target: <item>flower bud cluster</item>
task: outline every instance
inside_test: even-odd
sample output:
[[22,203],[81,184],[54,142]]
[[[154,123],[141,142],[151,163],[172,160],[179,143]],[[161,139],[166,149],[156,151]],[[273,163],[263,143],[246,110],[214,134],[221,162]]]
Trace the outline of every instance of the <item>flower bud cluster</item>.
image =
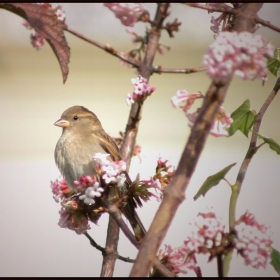
[[150,95],[155,91],[155,87],[150,87],[146,79],[140,75],[136,78],[132,78],[131,81],[132,85],[134,85],[134,91],[131,96],[128,92],[126,99],[126,101],[128,105],[132,104],[136,101],[137,102],[142,102]]

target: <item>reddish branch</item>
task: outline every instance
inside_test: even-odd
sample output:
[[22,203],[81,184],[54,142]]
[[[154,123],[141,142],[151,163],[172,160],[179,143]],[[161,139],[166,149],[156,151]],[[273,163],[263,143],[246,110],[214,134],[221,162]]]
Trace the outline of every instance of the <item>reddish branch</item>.
[[[180,204],[185,200],[185,192],[195,169],[199,158],[204,146],[212,124],[220,107],[223,102],[229,85],[232,79],[231,75],[226,81],[218,80],[214,80],[211,84],[207,92],[202,106],[185,147],[172,181],[168,186],[165,191],[163,199],[155,216],[148,232],[141,245],[141,247],[130,274],[130,277],[146,277],[150,270],[154,260],[154,256],[156,255]],[[240,32],[245,31],[251,31],[254,27],[251,21],[252,16],[258,12],[262,5],[257,3],[248,3],[241,6],[242,13],[236,13],[236,25],[234,25],[234,31]],[[246,21],[246,15],[250,17]]]
[[256,17],[255,21],[260,24],[264,26],[269,27],[271,29],[275,31],[280,32],[280,28],[271,24],[269,21],[266,21],[258,17]]

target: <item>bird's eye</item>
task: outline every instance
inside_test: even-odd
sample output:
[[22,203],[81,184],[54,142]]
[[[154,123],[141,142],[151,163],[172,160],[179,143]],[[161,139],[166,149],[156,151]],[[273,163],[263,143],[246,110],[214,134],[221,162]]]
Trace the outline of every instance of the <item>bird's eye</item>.
[[78,116],[76,114],[73,118],[74,120],[78,120]]

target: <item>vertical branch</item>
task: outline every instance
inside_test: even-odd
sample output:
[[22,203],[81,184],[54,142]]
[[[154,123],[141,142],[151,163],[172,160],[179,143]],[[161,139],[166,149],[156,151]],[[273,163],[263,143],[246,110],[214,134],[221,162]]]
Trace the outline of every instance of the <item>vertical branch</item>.
[[118,258],[118,254],[117,249],[119,238],[119,227],[116,222],[114,218],[110,215],[109,217],[109,221],[108,225],[105,252],[103,255],[103,260],[101,272],[100,277],[113,277],[113,275],[116,259]]
[[[214,80],[207,91],[206,96],[183,152],[177,169],[171,182],[166,189],[164,195],[163,199],[147,234],[141,245],[141,247],[131,271],[130,277],[146,277],[154,261],[155,256],[165,236],[179,206],[185,198],[185,192],[192,176],[205,143],[212,124],[220,107],[223,102],[229,85],[232,79],[232,74],[226,81],[218,80]],[[254,25],[252,21],[253,15],[257,15],[256,14],[263,4],[253,3],[243,4],[236,18],[236,24],[233,29],[238,32],[247,31],[253,31]]]
[[[152,28],[148,37],[148,41],[147,48],[144,59],[139,69],[139,74],[148,80],[149,80],[150,76],[152,73],[152,66],[157,48],[158,44],[160,38],[162,25],[164,20],[167,15],[167,11],[169,7],[170,3],[158,3],[158,7],[156,13],[154,21],[153,20]],[[121,149],[121,158],[125,161],[127,165],[127,169],[129,169],[130,164],[134,146],[135,145],[136,137],[138,132],[139,122],[141,118],[142,112],[142,106],[144,105],[136,102],[132,105],[131,109]]]
[[[149,80],[151,73],[152,66],[157,48],[160,37],[162,24],[165,17],[166,17],[169,4],[167,3],[159,3],[153,24],[152,29],[149,35],[148,40],[147,48],[143,62],[139,70],[139,74]],[[130,113],[125,133],[125,136],[120,151],[122,159],[126,162],[127,166],[127,170],[129,170],[133,150],[135,143],[142,112],[142,104],[135,102],[132,107]],[[104,256],[102,268],[101,276],[110,275],[112,276],[117,255],[117,251],[119,230],[118,226],[110,214],[107,236],[106,245],[106,252],[108,249],[110,253],[106,256]]]
[[163,199],[160,205],[148,232],[141,245],[140,249],[129,277],[146,277],[154,261],[155,257],[179,206],[185,200],[185,192],[194,171],[200,155],[202,151],[213,121],[220,107],[224,100],[225,94],[232,79],[231,75],[225,82],[220,81],[212,82],[206,94],[204,101],[183,152],[173,178],[171,182],[166,189],[164,193]]
[[[250,142],[248,150],[242,163],[237,176],[236,182],[232,189],[232,193],[230,198],[229,213],[229,227],[232,232],[234,228],[236,217],[235,215],[236,211],[237,200],[239,196],[243,182],[245,178],[247,170],[252,159],[258,148],[257,145],[257,133],[252,133]],[[253,131],[258,133],[260,128],[261,123],[264,115],[267,109],[274,99],[278,92],[280,88],[280,78],[278,78],[274,87],[272,91],[269,95],[258,113],[255,118],[255,122],[253,127]],[[224,276],[227,276],[229,269],[230,262],[232,257],[232,252],[225,256],[224,265]]]

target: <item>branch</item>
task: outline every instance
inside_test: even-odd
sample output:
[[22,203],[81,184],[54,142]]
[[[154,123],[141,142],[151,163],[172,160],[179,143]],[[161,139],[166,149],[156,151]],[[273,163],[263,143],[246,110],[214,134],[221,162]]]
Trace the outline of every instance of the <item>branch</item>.
[[230,227],[231,231],[234,227],[235,221],[235,212],[237,200],[239,194],[244,180],[246,175],[247,170],[252,159],[254,155],[257,151],[260,146],[259,147],[255,146],[257,145],[257,133],[259,133],[260,126],[264,115],[267,109],[274,99],[278,92],[280,87],[280,78],[278,78],[275,85],[273,89],[262,106],[260,110],[257,114],[255,118],[255,122],[253,128],[253,132],[251,138],[249,145],[249,147],[238,173],[237,178],[235,185],[236,189],[233,190],[232,198],[231,199],[231,204],[230,223]]
[[[152,29],[148,36],[148,41],[144,59],[142,63],[139,68],[139,74],[148,80],[149,80],[150,76],[152,73],[153,68],[152,66],[155,55],[161,34],[161,31],[165,17],[167,16],[167,11],[169,7],[170,3],[158,3],[158,7],[156,13],[155,18],[152,25]],[[141,118],[142,110],[142,104],[135,102],[132,106],[129,116],[123,141],[121,149],[121,153],[122,159],[126,162],[128,170],[129,168],[137,134],[138,132],[139,122]]]
[[229,77],[226,82],[217,81],[212,83],[206,94],[204,101],[183,152],[179,163],[172,180],[166,189],[164,193],[163,199],[155,216],[148,232],[141,245],[140,249],[131,272],[130,277],[146,277],[153,263],[153,257],[157,252],[163,240],[179,206],[185,200],[185,192],[192,176],[210,130],[213,121],[223,101],[232,77]]
[[132,59],[127,58],[124,54],[115,50],[114,48],[107,44],[106,45],[102,44],[83,35],[74,30],[67,27],[65,30],[79,38],[87,42],[96,46],[101,49],[102,49],[111,54],[119,58],[123,61],[139,69],[140,63]]
[[[103,247],[97,244],[91,236],[90,236],[87,232],[83,234],[89,239],[91,245],[97,249],[98,250],[102,252],[102,254],[106,254],[106,249]],[[135,260],[133,259],[128,258],[130,257],[124,257],[120,255],[118,255],[117,259],[121,260],[125,262],[134,263]]]
[[103,255],[103,261],[101,270],[100,277],[112,277],[113,275],[116,260],[118,257],[118,252],[117,252],[119,237],[119,228],[117,223],[111,215],[110,214],[109,221],[107,231],[106,246]]
[[163,68],[160,66],[155,66],[157,67],[153,67],[153,73],[160,73],[158,74],[165,73],[175,73],[180,74],[180,73],[184,74],[188,74],[198,72],[207,70],[207,67],[189,68],[181,69],[167,68]]
[[183,3],[186,5],[191,7],[198,8],[202,9],[207,10],[210,12],[221,12],[231,14],[235,14],[236,10],[224,4],[217,7],[213,6],[209,6],[204,4],[194,3]]
[[120,211],[115,205],[110,203],[110,202],[103,200],[104,205],[106,208],[109,214],[114,218],[116,222],[130,242],[138,249],[139,249],[139,245],[135,237],[126,224],[122,218]]
[[[121,216],[121,214],[119,210],[115,205],[110,203],[107,201],[103,201],[105,206],[106,206],[108,212],[114,219],[125,235],[135,247],[139,250],[139,245],[135,237],[131,231],[129,229],[126,224],[123,220]],[[158,259],[155,256],[154,263],[154,267],[160,272],[162,276],[169,277],[174,277],[174,276],[164,265],[160,263]]]
[[[64,29],[73,35],[87,42],[96,46],[101,49],[102,49],[116,57],[117,57],[128,64],[132,65],[133,67],[138,68],[140,67],[140,62],[137,61],[132,59],[128,58],[121,52],[116,51],[113,47],[107,44],[105,45],[100,43],[81,34],[74,30],[67,27],[68,28]],[[188,74],[192,73],[206,70],[206,67],[192,68],[179,69],[167,68],[163,68],[160,66],[154,66],[156,67],[152,67],[151,73],[184,73]]]
[[[232,79],[232,74],[225,81],[217,79],[213,80],[207,92],[202,106],[200,110],[189,137],[172,180],[165,190],[163,198],[147,234],[142,243],[141,247],[131,271],[130,277],[146,277],[153,263],[153,257],[157,252],[169,228],[179,206],[185,200],[185,192],[195,169],[199,158],[204,146],[212,124],[220,107],[223,102],[229,85]],[[255,27],[251,21],[252,15],[258,11],[262,5],[257,3],[243,4],[236,14],[236,23],[234,26],[234,31],[241,32],[246,30],[250,31]],[[246,11],[248,16],[248,21],[246,21]]]
[[[234,228],[236,217],[235,212],[236,214],[236,206],[238,197],[241,190],[242,185],[246,175],[247,170],[252,159],[254,155],[261,146],[257,147],[256,145],[257,141],[257,133],[252,133],[250,142],[249,147],[241,166],[238,173],[236,182],[234,186],[232,186],[232,193],[230,198],[229,213],[229,224],[230,230],[233,230]],[[271,103],[277,94],[280,88],[280,78],[278,78],[274,87],[258,113],[255,118],[255,124],[254,122],[253,132],[259,132],[260,126],[264,115],[268,107]],[[230,263],[232,256],[232,252],[225,256],[224,263],[224,276],[226,277],[228,273]]]
[[264,26],[268,27],[273,30],[279,32],[280,32],[280,28],[271,24],[269,21],[266,21],[262,19],[257,16],[256,15],[255,21],[260,24]]

